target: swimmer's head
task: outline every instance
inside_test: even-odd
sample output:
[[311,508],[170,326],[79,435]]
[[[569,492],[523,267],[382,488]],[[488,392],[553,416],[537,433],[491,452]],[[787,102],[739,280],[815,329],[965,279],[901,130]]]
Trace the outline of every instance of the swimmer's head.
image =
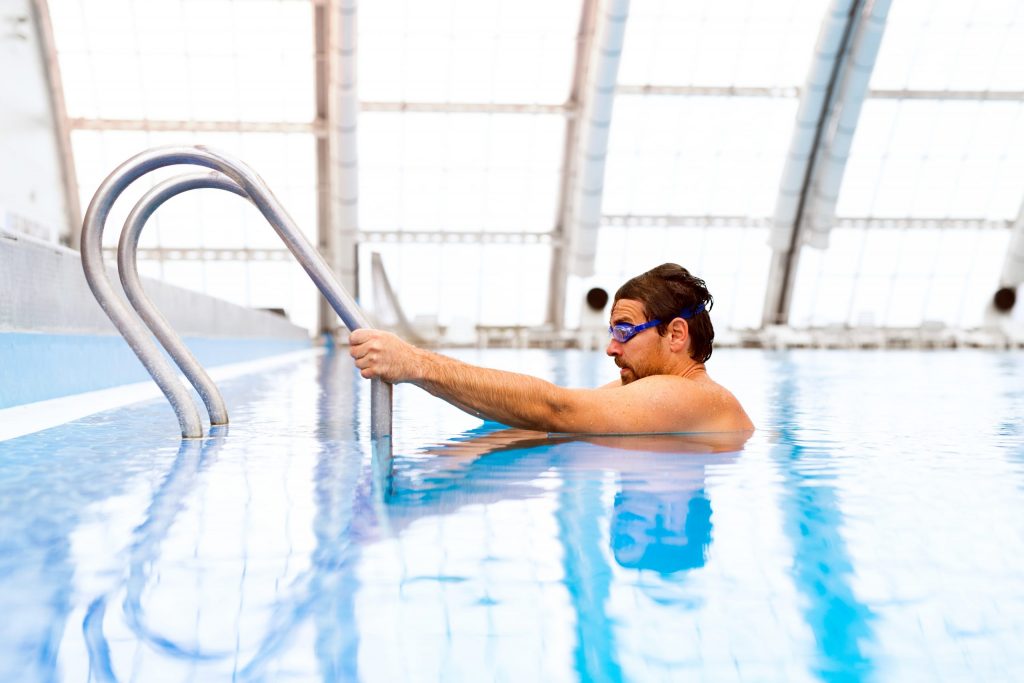
[[697,311],[702,304],[705,309],[688,320],[690,340],[690,357],[697,361],[705,362],[711,357],[714,331],[709,313],[713,305],[713,299],[703,280],[694,276],[684,268],[676,264],[666,263],[631,279],[621,286],[615,294],[614,301],[625,299],[635,300],[644,304],[647,319],[663,321],[657,327],[658,334],[664,336],[671,321],[685,311]]

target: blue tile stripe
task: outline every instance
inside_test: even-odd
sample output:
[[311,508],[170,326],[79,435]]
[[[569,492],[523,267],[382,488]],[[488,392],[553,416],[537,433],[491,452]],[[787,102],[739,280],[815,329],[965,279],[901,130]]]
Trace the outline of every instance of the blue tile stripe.
[[[0,333],[0,409],[149,379],[149,375],[123,339],[119,336],[46,334],[26,332]],[[254,360],[310,348],[311,341],[299,339],[187,337],[183,340],[204,367]]]

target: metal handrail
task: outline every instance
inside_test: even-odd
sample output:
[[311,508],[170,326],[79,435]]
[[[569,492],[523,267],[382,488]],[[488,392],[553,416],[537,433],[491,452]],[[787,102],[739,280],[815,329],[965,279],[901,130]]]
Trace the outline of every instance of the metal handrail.
[[[295,256],[349,330],[370,326],[367,318],[337,280],[324,259],[309,242],[260,177],[245,164],[231,156],[202,147],[169,146],[147,150],[122,163],[101,184],[91,202],[84,219],[81,240],[81,252],[86,279],[97,300],[166,396],[177,414],[184,438],[199,438],[202,434],[202,421],[190,395],[148,335],[146,329],[117,296],[103,265],[102,234],[113,203],[130,184],[150,171],[171,165],[192,164],[219,171],[236,183],[268,221]],[[392,385],[374,379],[371,383],[371,438],[390,438]]]
[[154,334],[199,394],[206,406],[212,425],[223,425],[229,422],[226,406],[219,390],[188,348],[145,293],[138,270],[137,249],[142,230],[146,222],[159,207],[174,196],[193,189],[221,189],[249,199],[248,195],[231,179],[219,173],[204,172],[181,175],[159,183],[142,197],[127,218],[119,240],[117,258],[119,277],[129,302]]

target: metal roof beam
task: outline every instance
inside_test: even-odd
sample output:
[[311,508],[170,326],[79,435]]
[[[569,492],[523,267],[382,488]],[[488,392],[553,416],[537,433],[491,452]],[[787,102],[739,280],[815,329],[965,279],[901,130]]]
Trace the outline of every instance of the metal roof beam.
[[185,120],[127,119],[106,119],[70,118],[69,127],[74,130],[180,132],[184,131],[199,132],[278,133],[300,133],[326,135],[326,125],[325,121],[303,122],[220,121]]
[[[130,119],[102,119],[78,117],[67,119],[69,130],[134,131],[177,132],[184,131],[207,132],[272,133],[290,133],[313,134],[319,137],[326,137],[330,131],[326,118],[322,117],[320,97],[318,92],[318,115],[316,120],[309,122],[285,122],[263,121]],[[572,117],[575,112],[566,105],[469,103],[390,102],[363,102],[356,104],[359,112],[435,113],[526,114],[542,114]],[[321,57],[317,57],[318,70]],[[327,76],[323,73],[318,78]]]
[[808,240],[819,247],[827,245],[828,230],[834,222],[835,203],[853,136],[875,62],[891,0],[833,0],[823,22],[805,87],[802,94],[794,132],[781,181],[770,240],[773,251],[761,325],[787,324],[801,246]]
[[570,248],[570,273],[585,277],[593,274],[598,230],[600,223],[604,184],[605,166],[617,77],[630,5],[629,0],[606,0],[597,24],[586,91],[582,101],[581,134],[577,150],[579,171],[575,178],[572,202],[572,217],[567,235]]
[[[800,97],[807,88],[782,87],[658,85],[620,85],[616,87],[616,95],[648,95],[690,97],[762,97],[767,98]],[[1024,101],[1024,91],[947,90],[893,89],[876,89],[868,91],[868,98],[877,99],[957,101]]]
[[564,324],[568,262],[564,242],[571,216],[571,195],[576,172],[576,150],[580,133],[579,119],[595,31],[598,0],[583,0],[577,39],[572,85],[566,108],[571,114],[566,125],[556,225],[554,232],[557,237],[557,244],[552,251],[547,320],[557,329],[562,329]]
[[500,103],[444,102],[377,102],[365,101],[360,104],[360,110],[364,112],[386,112],[453,113],[510,114],[541,114],[565,116],[571,116],[574,111],[572,104]]
[[[1010,230],[1014,225],[1014,221],[985,219],[869,216],[849,216],[835,218],[835,227],[850,229],[909,230],[930,229]],[[772,218],[735,215],[703,215],[641,214],[611,215],[605,214],[602,219],[605,226],[632,227],[749,228],[764,228],[773,226]]]
[[79,249],[82,220],[78,183],[70,137],[71,128],[68,119],[64,91],[48,4],[47,0],[32,0],[31,4],[34,22],[41,49],[54,122],[54,129],[59,157],[68,226],[69,247]]
[[[326,132],[317,137],[318,211],[319,247],[343,287],[354,296],[358,296],[356,237],[358,226],[358,178],[357,123],[359,108],[356,86],[356,30],[357,0],[322,0],[314,3],[315,73],[317,120]],[[321,334],[333,332],[339,325],[338,317],[325,300],[320,299],[319,326]]]
[[804,242],[818,248],[827,248],[829,232],[835,221],[837,201],[853,139],[883,36],[890,0],[874,0],[866,3],[854,33],[848,58],[845,62],[841,80],[838,84],[836,104],[830,113],[826,138],[818,153],[819,157],[813,168],[813,183],[810,189],[810,202],[805,205],[801,236]]
[[1018,216],[1012,225],[1010,239],[1000,278],[999,287],[1015,288],[1024,282],[1024,202],[1022,202]]
[[646,85],[616,85],[616,95],[646,95],[696,97],[797,97],[800,93],[798,88],[731,86],[722,86],[662,85],[650,84]]
[[403,230],[374,230],[360,231],[357,236],[360,243],[398,243],[407,244],[411,243],[484,244],[542,244],[559,246],[562,238],[554,232],[533,233],[529,232],[501,232],[483,231],[465,232],[430,230]]
[[629,0],[587,0],[583,8],[571,102],[575,106],[576,116],[567,140],[560,208],[557,231],[561,238],[561,245],[553,254],[549,320],[555,329],[563,329],[569,275],[592,276],[596,251],[597,232],[600,226],[606,154],[619,65],[630,4]]

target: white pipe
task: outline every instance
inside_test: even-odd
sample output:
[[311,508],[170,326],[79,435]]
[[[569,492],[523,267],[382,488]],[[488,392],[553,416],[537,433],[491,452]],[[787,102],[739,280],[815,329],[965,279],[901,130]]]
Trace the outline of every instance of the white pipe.
[[999,283],[1002,287],[1016,287],[1024,282],[1024,202],[1022,202],[1019,214],[1012,228],[1011,236]]
[[839,83],[836,101],[826,138],[822,142],[808,205],[805,209],[804,227],[801,236],[801,241],[816,248],[827,249],[830,229],[834,226],[837,201],[853,139],[883,36],[891,0],[871,0],[865,8],[863,16],[852,39],[848,64]]
[[330,61],[328,101],[330,146],[331,194],[332,265],[340,281],[354,292],[356,269],[354,246],[358,229],[358,165],[357,124],[359,109],[357,91],[356,36],[357,0],[340,0],[331,8],[334,15],[330,21]]
[[630,0],[607,0],[601,20],[596,28],[595,52],[590,62],[591,66],[583,99],[583,121],[584,129],[581,133],[578,162],[579,171],[573,193],[572,214],[568,232],[570,272],[581,277],[593,276],[596,256],[597,236],[601,220],[601,210],[609,131],[611,123],[617,77],[630,4]]
[[792,244],[792,235],[798,216],[802,194],[820,120],[829,113],[823,111],[828,90],[842,46],[843,37],[846,31],[853,0],[833,0],[824,19],[819,33],[807,79],[800,102],[793,136],[781,179],[769,244],[776,252],[788,252]]

